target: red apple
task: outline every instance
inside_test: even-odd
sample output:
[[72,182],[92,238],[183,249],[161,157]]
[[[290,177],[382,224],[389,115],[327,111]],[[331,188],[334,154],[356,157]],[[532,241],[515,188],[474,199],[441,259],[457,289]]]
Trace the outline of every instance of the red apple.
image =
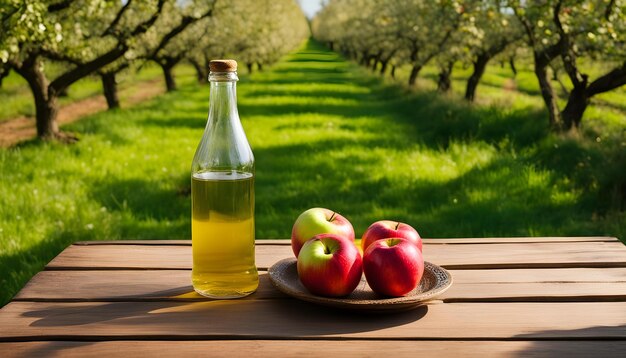
[[339,235],[344,237],[354,242],[355,237],[353,228],[350,222],[343,216],[331,210],[323,208],[311,208],[300,214],[293,226],[291,238],[292,249],[296,257],[298,257],[300,250],[306,241],[319,234],[328,233]]
[[422,251],[422,240],[419,234],[414,228],[407,224],[399,222],[386,220],[378,221],[370,225],[363,235],[361,242],[364,253],[370,244],[378,240],[390,238],[403,238],[407,239],[413,243]]
[[363,262],[363,268],[366,279],[372,290],[380,295],[398,297],[406,294],[413,290],[419,283],[423,275],[424,269],[424,261],[421,251],[409,240],[402,238],[391,238],[376,241],[370,245],[364,253]]
[[316,295],[332,297],[339,297],[347,295],[353,291],[360,282],[362,273],[362,258],[353,242],[340,235],[332,234],[320,234],[307,241],[300,251],[297,262],[297,270],[301,282],[310,292]]

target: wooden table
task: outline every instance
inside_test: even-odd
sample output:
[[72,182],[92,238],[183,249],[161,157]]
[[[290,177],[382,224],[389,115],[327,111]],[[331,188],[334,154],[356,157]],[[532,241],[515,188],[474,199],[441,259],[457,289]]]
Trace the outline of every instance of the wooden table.
[[298,301],[282,294],[272,287],[265,272],[275,261],[292,255],[288,241],[257,241],[257,264],[261,271],[259,291],[245,299],[225,301],[207,300],[194,293],[190,285],[191,248],[189,241],[131,241],[78,243],[69,247],[37,274],[15,298],[0,311],[0,357],[11,357],[64,355],[69,356],[245,356],[391,356],[395,357],[535,355],[556,356],[626,356],[626,247],[613,237],[568,238],[446,239],[425,240],[425,259],[447,268],[453,276],[454,284],[440,299],[418,309],[398,314],[371,315],[339,311]]

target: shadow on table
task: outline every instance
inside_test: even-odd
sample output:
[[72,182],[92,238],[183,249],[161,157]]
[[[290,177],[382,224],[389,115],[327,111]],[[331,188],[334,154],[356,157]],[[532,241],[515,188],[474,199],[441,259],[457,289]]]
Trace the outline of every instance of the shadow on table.
[[29,325],[46,335],[59,335],[95,337],[111,337],[122,336],[126,339],[139,339],[148,335],[153,338],[182,337],[186,336],[201,337],[211,336],[228,338],[241,337],[262,339],[273,338],[341,336],[378,331],[404,325],[419,320],[427,314],[429,307],[423,306],[411,311],[380,315],[370,315],[359,312],[346,312],[288,299],[220,300],[197,302],[149,302],[77,303],[70,306],[51,304],[46,308],[25,313],[24,315],[36,319]]
[[587,357],[591,356],[606,357],[623,357],[626,342],[622,340],[620,341],[615,339],[623,338],[626,331],[626,324],[618,326],[596,326],[575,330],[557,330],[545,331],[515,336],[515,340],[535,339],[537,334],[541,334],[543,340],[528,341],[526,347],[516,352],[511,352],[511,356],[516,357],[563,357],[582,356]]

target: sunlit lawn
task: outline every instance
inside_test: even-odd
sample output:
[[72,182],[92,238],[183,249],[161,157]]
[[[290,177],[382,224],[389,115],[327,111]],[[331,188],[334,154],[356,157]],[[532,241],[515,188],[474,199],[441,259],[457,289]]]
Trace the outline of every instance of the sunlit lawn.
[[[319,205],[339,211],[352,222],[359,236],[371,222],[381,219],[395,219],[413,224],[424,237],[603,235],[624,237],[626,215],[619,211],[619,185],[623,185],[623,132],[603,133],[601,142],[556,137],[548,133],[542,106],[522,101],[505,106],[469,106],[454,98],[441,98],[428,91],[409,92],[399,86],[384,83],[376,76],[311,43],[267,72],[243,77],[238,86],[240,115],[257,160],[257,238],[288,238],[295,218],[302,210]],[[189,72],[179,78],[182,89],[139,107],[93,115],[64,129],[78,133],[81,141],[72,146],[34,141],[17,148],[0,151],[0,305],[6,303],[32,275],[69,244],[78,240],[159,239],[190,239],[189,171],[191,160],[205,124],[208,102],[208,87],[198,85]]]

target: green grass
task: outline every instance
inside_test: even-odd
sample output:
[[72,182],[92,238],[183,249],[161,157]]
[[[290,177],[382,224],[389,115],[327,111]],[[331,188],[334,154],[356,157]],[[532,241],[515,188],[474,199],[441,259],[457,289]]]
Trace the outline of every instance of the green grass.
[[[395,219],[413,224],[424,237],[520,236],[531,235],[610,235],[624,238],[626,217],[616,193],[624,187],[624,132],[601,131],[602,141],[550,135],[542,107],[522,100],[507,106],[494,105],[470,106],[454,98],[441,97],[429,91],[407,91],[401,86],[390,84],[310,42],[301,51],[289,56],[267,72],[242,77],[238,86],[240,115],[257,160],[256,201],[257,238],[289,238],[292,223],[302,210],[319,205],[339,211],[352,222],[359,236],[371,222],[381,219]],[[64,128],[81,136],[78,144],[70,145],[33,141],[12,149],[0,151],[0,304],[6,303],[26,281],[69,244],[78,240],[156,239],[190,239],[189,171],[192,157],[204,127],[208,108],[208,87],[198,85],[190,73],[179,74],[180,90],[134,108],[96,114]]]

